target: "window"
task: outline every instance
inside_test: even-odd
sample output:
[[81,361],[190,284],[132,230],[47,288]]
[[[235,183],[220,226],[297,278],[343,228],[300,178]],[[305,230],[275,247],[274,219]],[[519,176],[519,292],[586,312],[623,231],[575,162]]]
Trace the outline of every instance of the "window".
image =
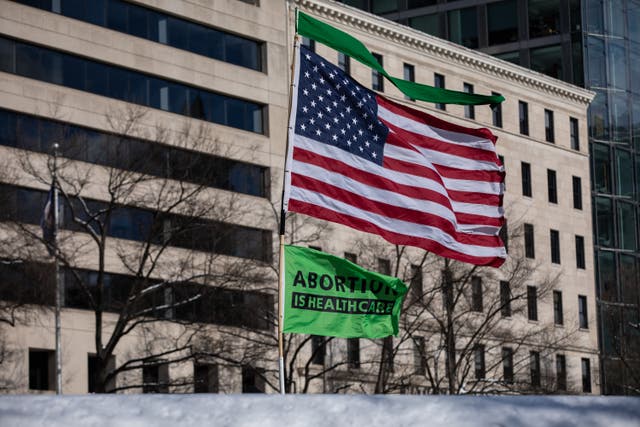
[[553,0],[528,0],[529,20],[529,34],[530,38],[543,37],[558,34],[560,30],[560,10],[558,2]]
[[219,368],[217,364],[207,363],[201,363],[195,362],[193,367],[194,371],[194,393],[218,393],[219,389]]
[[325,339],[323,336],[319,336],[313,335],[311,338],[311,363],[318,365],[324,365],[325,361],[325,355],[326,351],[325,346]]
[[584,238],[583,236],[577,235],[575,237],[576,259],[576,268],[582,269],[586,269],[585,261]]
[[521,162],[521,169],[522,191],[522,195],[528,197],[532,197],[532,192],[531,171],[531,167],[529,163],[525,162]]
[[558,203],[557,196],[557,187],[556,172],[555,170],[547,169],[548,191],[548,202],[556,204]]
[[531,387],[540,387],[541,383],[540,379],[540,356],[539,352],[535,351],[530,351],[530,369]]
[[[437,73],[434,73],[434,87],[444,89],[445,87],[445,76]],[[446,110],[446,104],[442,103],[437,103],[436,102],[435,107],[440,110]]]
[[566,359],[564,355],[556,355],[556,384],[557,390],[566,391],[567,387],[567,378],[566,363]]
[[483,296],[482,281],[481,277],[477,276],[473,276],[471,279],[471,288],[472,292],[471,305],[471,311],[482,312],[483,310]]
[[552,143],[555,141],[554,132],[554,115],[553,111],[545,109],[544,111],[545,125],[545,140]]
[[[383,85],[384,81],[383,75],[379,71],[372,68],[372,89],[381,92],[385,90]],[[374,58],[376,59],[381,66],[383,66],[383,58],[381,54],[373,53]]]
[[591,393],[591,382],[590,361],[588,358],[581,358],[582,378],[582,389],[583,393]]
[[29,349],[29,390],[55,390],[56,377],[55,356],[55,352],[51,350],[47,350]]
[[310,51],[315,52],[315,40],[307,38],[308,37],[302,37],[302,41],[301,44],[310,50]]
[[424,337],[415,336],[413,337],[414,349],[414,374],[419,375],[424,375],[426,372],[426,353],[425,342]]
[[344,254],[344,258],[349,261],[353,263],[357,263],[357,255],[352,253],[346,252]]
[[246,365],[242,367],[242,393],[265,393],[265,387],[264,370],[260,368],[253,367],[253,366]]
[[423,294],[423,284],[422,271],[420,267],[412,264],[411,268],[411,272],[410,291],[413,301],[421,301]]
[[562,292],[560,291],[553,291],[553,300],[554,320],[555,325],[563,325],[563,313]]
[[[475,110],[473,105],[465,105],[464,108],[464,114],[465,118],[475,119]],[[467,83],[463,83],[463,91],[466,93],[473,94],[474,92],[474,88],[472,84]]]
[[573,196],[573,205],[574,209],[582,210],[582,203],[581,182],[581,178],[579,177],[573,176],[572,178]]
[[578,151],[580,150],[579,133],[579,128],[578,119],[570,117],[570,142],[571,148]]
[[262,71],[262,52],[264,43],[185,20],[150,9],[119,0],[106,0],[85,2],[73,1],[36,1],[23,0],[19,2],[43,9],[69,17],[156,42],[233,64]]
[[[95,393],[97,390],[97,384],[99,380],[99,360],[97,356],[93,354],[88,354],[88,393]],[[115,389],[115,377],[113,377],[109,379],[105,385],[105,391],[109,392]],[[112,355],[106,363],[108,373],[112,372],[115,368],[115,357]]]
[[588,329],[589,325],[588,317],[587,298],[586,296],[578,295],[579,309],[579,324],[580,328],[584,329]]
[[513,367],[513,352],[512,348],[507,347],[503,347],[502,350],[503,375],[503,380],[507,383],[513,383],[514,378]]
[[409,26],[423,32],[442,38],[444,34],[443,27],[441,23],[440,17],[438,13],[433,13],[431,14],[418,16],[409,18]]
[[556,264],[560,264],[560,248],[559,231],[555,230],[550,230],[551,257],[551,262]]
[[529,135],[528,109],[528,103],[521,101],[519,101],[519,121],[520,133],[523,135]]
[[143,393],[169,393],[169,365],[161,360],[155,360],[153,361],[145,361],[142,368]]
[[338,52],[338,68],[339,68],[346,73],[344,74],[350,75],[350,57],[346,55],[341,52]]
[[534,321],[538,321],[537,310],[537,288],[533,286],[527,286],[527,305],[528,319]]
[[510,283],[507,281],[500,281],[500,293],[501,315],[503,317],[511,317],[511,300]]
[[[502,114],[502,103],[497,103],[499,104],[495,104],[491,105],[492,113],[492,122],[494,126],[502,128],[503,127]],[[493,97],[494,96],[500,96],[501,94],[496,92],[492,92]]]
[[347,338],[347,359],[348,367],[356,369],[360,367],[360,344],[358,338]]
[[[413,65],[405,63],[403,65],[403,76],[404,80],[408,81],[415,82],[415,69],[414,65]],[[416,100],[405,95],[405,99],[413,101],[415,101]]]
[[390,372],[394,372],[394,358],[393,337],[389,336],[383,339],[383,346],[382,353],[383,359],[382,363],[386,370]]
[[378,267],[377,271],[382,274],[387,275],[391,275],[391,265],[389,260],[387,259],[382,258],[378,258],[377,263],[378,263]]
[[[4,43],[16,50],[16,56],[12,60],[17,64],[5,64],[9,69],[1,69],[18,75],[68,87],[177,114],[260,134],[265,134],[265,106],[254,102],[164,79],[113,65],[101,63],[81,57],[0,37],[0,43]],[[31,60],[24,57],[35,58]]]
[[448,30],[449,40],[453,42],[475,50],[478,46],[478,29],[476,7],[470,7],[468,8],[454,10],[447,12],[448,24]]
[[488,27],[489,45],[494,45],[518,41],[518,9],[516,0],[507,0],[505,1],[495,2],[487,5],[487,19]]
[[558,79],[563,79],[562,47],[559,43],[555,45],[533,48],[529,50],[530,62],[530,67],[531,69]]
[[532,224],[524,224],[524,231],[525,253],[525,257],[533,259],[535,258],[534,234],[534,228]]
[[474,348],[474,365],[475,379],[484,379],[486,374],[485,365],[485,346],[481,344],[477,344]]

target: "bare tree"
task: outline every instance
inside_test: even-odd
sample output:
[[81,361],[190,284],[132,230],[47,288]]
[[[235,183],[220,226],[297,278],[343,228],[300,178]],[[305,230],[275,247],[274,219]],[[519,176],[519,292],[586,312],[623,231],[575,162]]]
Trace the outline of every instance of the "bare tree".
[[[196,359],[203,351],[196,345],[202,336],[211,333],[210,323],[226,322],[232,326],[237,318],[227,316],[232,308],[224,305],[234,289],[250,289],[266,281],[271,252],[271,232],[236,225],[241,219],[253,214],[260,206],[250,206],[236,193],[212,189],[230,178],[221,159],[229,155],[210,133],[209,127],[192,125],[173,130],[162,124],[150,127],[141,108],[129,108],[123,111],[110,112],[104,116],[113,134],[95,136],[88,133],[51,135],[52,140],[62,142],[57,167],[57,186],[60,192],[61,230],[58,234],[57,249],[45,264],[51,266],[54,256],[60,266],[66,306],[86,309],[93,312],[96,372],[95,392],[104,392],[143,387],[154,389],[140,376],[125,375],[149,366],[174,364]],[[30,262],[46,259],[45,244],[52,250],[50,242],[45,242],[38,227],[28,221],[17,220],[5,223],[4,235],[12,245],[3,245],[2,258]],[[22,151],[15,160],[20,171],[14,173],[17,182],[29,180],[47,185],[52,181],[53,161],[38,153]],[[142,338],[141,351],[123,358],[124,351],[119,349],[125,338],[134,335]],[[4,193],[15,195],[19,190],[9,190]],[[158,339],[159,331],[165,331],[162,340]],[[161,387],[177,385],[172,382]],[[112,363],[117,352],[117,363]]]

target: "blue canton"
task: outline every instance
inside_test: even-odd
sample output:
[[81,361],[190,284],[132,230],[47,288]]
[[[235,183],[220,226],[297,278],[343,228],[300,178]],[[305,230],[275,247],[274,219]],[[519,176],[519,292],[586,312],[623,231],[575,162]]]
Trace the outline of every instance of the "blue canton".
[[384,142],[389,130],[377,117],[377,105],[374,93],[356,82],[337,67],[303,46],[301,46],[300,73],[298,91],[296,126],[295,133],[322,143],[335,146],[382,166]]

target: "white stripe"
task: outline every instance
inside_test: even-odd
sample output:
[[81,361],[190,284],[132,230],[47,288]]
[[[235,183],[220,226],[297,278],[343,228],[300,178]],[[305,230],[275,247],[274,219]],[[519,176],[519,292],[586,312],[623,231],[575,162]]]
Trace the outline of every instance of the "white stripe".
[[436,139],[452,144],[481,149],[488,151],[495,152],[495,148],[493,142],[485,138],[465,133],[456,132],[439,128],[425,124],[395,113],[378,104],[378,116],[395,126],[417,134]]
[[366,211],[320,194],[297,187],[291,186],[291,199],[301,201],[332,210],[339,213],[350,215],[371,223],[387,231],[404,235],[433,240],[448,248],[470,256],[481,257],[499,257],[506,258],[506,252],[503,246],[494,248],[474,245],[463,244],[457,241],[451,236],[440,229],[436,227],[424,225],[393,219]]

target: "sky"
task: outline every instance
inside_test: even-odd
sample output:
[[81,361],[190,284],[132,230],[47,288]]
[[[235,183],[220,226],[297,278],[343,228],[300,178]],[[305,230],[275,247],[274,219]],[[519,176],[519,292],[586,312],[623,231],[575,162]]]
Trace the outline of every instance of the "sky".
[[303,427],[337,426],[396,427],[408,426],[451,427],[503,426],[514,427],[535,426],[572,427],[636,427],[640,426],[640,398],[600,396],[588,397],[560,396],[418,396],[396,395],[392,396],[336,395],[222,395],[210,394],[122,395],[85,395],[71,396],[35,395],[0,396],[0,426],[5,427],[145,427],[210,426]]

